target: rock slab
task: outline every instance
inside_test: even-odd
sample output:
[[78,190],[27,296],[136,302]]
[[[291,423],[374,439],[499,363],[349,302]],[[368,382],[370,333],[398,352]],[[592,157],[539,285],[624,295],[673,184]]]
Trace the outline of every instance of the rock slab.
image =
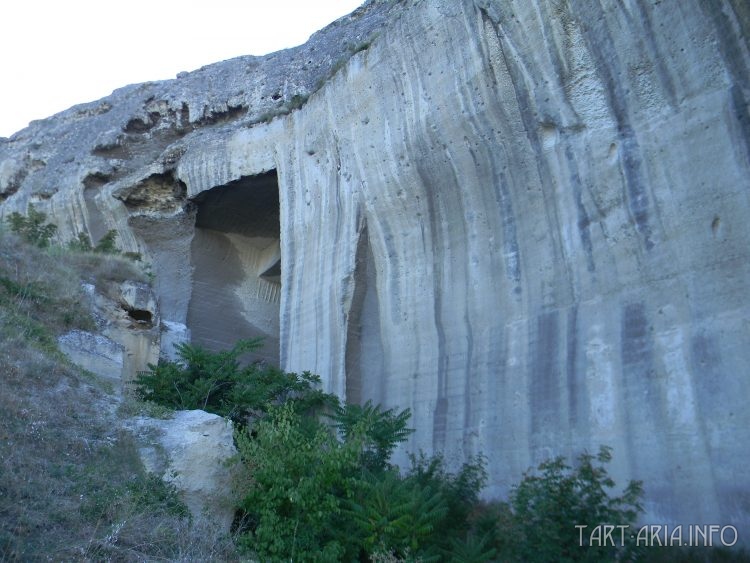
[[132,426],[136,429],[137,438],[141,445],[139,450],[146,469],[158,474],[177,488],[195,518],[207,518],[220,525],[223,530],[229,530],[234,514],[232,494],[232,471],[226,462],[238,453],[233,443],[233,428],[231,422],[217,415],[200,410],[177,411],[172,418],[164,420],[145,418],[134,419]]

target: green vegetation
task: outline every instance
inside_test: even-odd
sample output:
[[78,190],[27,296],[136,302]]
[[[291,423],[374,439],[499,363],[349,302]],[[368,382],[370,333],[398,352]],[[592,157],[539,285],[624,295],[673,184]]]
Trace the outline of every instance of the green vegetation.
[[[138,377],[138,400],[115,401],[104,383],[72,366],[57,350],[57,336],[71,329],[94,330],[82,282],[105,288],[109,282],[143,278],[132,262],[116,255],[51,247],[45,229],[45,216],[34,212],[11,233],[0,231],[0,560],[207,561],[211,560],[428,562],[669,560],[674,561],[746,560],[746,552],[580,546],[577,524],[592,528],[600,523],[634,524],[641,509],[642,484],[632,481],[619,491],[606,470],[612,452],[603,446],[597,454],[583,454],[570,466],[561,458],[545,461],[513,488],[507,502],[484,502],[479,498],[487,477],[482,456],[454,469],[440,456],[415,455],[405,470],[393,465],[393,453],[411,435],[409,410],[386,409],[374,404],[347,405],[320,390],[320,378],[309,373],[295,374],[246,360],[259,341],[240,341],[229,351],[211,352],[192,344],[179,345],[177,362],[163,361]],[[236,522],[231,538],[204,522],[194,522],[173,488],[145,471],[132,436],[121,429],[125,417],[139,415],[166,417],[175,409],[201,408],[230,418],[237,424]]]
[[256,364],[242,364],[242,356],[259,346],[258,340],[238,342],[230,351],[210,352],[196,345],[179,345],[177,361],[163,361],[138,377],[140,399],[175,409],[199,408],[232,418],[239,427],[236,438],[241,466],[236,533],[241,550],[264,561],[352,561],[356,560],[429,561],[555,560],[584,561],[627,559],[634,551],[578,547],[578,531],[572,523],[594,526],[601,523],[633,524],[640,509],[641,483],[631,482],[620,496],[609,495],[614,485],[604,466],[612,457],[605,447],[595,456],[583,454],[574,469],[559,458],[541,464],[538,473],[529,473],[514,490],[508,503],[483,504],[478,496],[486,481],[485,460],[479,456],[451,473],[442,457],[412,456],[409,470],[402,472],[390,462],[395,448],[409,438],[409,411],[386,410],[374,404],[346,405],[317,388],[320,379],[308,373],[299,375]]
[[230,418],[237,424],[244,426],[249,421],[265,413],[274,406],[289,401],[301,412],[323,407],[334,399],[315,388],[320,381],[319,377],[306,372],[300,375],[284,372],[274,367],[256,364],[242,365],[239,359],[245,354],[258,348],[261,343],[257,340],[240,340],[231,350],[214,353],[199,346],[184,343],[177,346],[178,361],[162,361],[157,365],[150,365],[150,371],[141,373],[136,380],[136,392],[141,399],[174,409],[200,409]]
[[116,230],[111,229],[103,236],[95,246],[92,246],[90,237],[85,233],[79,233],[77,238],[68,242],[67,246],[69,250],[80,252],[90,252],[115,255],[121,255],[136,261],[140,260],[140,254],[130,252],[122,253],[116,244],[117,234]]
[[123,424],[107,384],[71,365],[57,349],[57,337],[71,329],[94,330],[82,282],[98,285],[141,277],[132,262],[113,255],[72,253],[59,247],[40,248],[33,238],[0,229],[0,561],[75,561],[232,560],[237,554],[231,541],[205,523],[193,522],[172,488],[144,471],[131,435],[118,430]]
[[[52,238],[57,233],[58,227],[54,224],[46,222],[47,216],[44,212],[37,211],[33,205],[29,203],[27,216],[14,212],[8,216],[7,220],[12,232],[17,234],[26,242],[40,248],[50,247]],[[102,237],[96,245],[92,245],[90,237],[85,233],[79,233],[76,239],[69,241],[66,246],[68,250],[83,253],[93,253],[119,255],[134,261],[142,260],[140,254],[133,252],[123,252],[116,246],[117,231],[111,229]]]
[[620,496],[610,496],[615,484],[604,467],[611,459],[611,449],[602,446],[596,456],[586,453],[578,457],[576,467],[568,466],[562,456],[539,464],[536,472],[528,472],[513,490],[508,503],[497,503],[486,508],[478,519],[478,527],[495,539],[493,543],[501,553],[514,560],[535,561],[603,561],[632,560],[635,556],[635,545],[631,543],[624,546],[607,546],[589,545],[579,546],[580,534],[575,525],[585,525],[590,530],[601,524],[613,524],[635,526],[637,516],[641,511],[642,484],[637,481],[630,481]]
[[27,243],[43,248],[49,246],[51,239],[57,231],[57,226],[46,222],[46,214],[36,210],[32,204],[28,205],[28,215],[24,216],[16,212],[11,213],[8,219],[12,232],[19,234]]

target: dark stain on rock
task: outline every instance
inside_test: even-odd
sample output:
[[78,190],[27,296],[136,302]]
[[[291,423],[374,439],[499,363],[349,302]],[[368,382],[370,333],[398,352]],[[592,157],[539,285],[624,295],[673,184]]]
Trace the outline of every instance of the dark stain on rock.
[[161,114],[158,112],[149,112],[147,115],[135,117],[129,120],[123,129],[124,132],[130,134],[140,134],[148,132],[160,122],[161,118]]
[[587,268],[589,272],[595,272],[595,265],[593,257],[593,248],[590,229],[591,221],[583,203],[582,192],[582,183],[578,169],[577,162],[571,145],[567,144],[565,149],[567,162],[570,169],[570,184],[572,189],[576,207],[577,219],[577,226],[582,246],[586,255]]
[[566,359],[566,371],[568,402],[568,427],[574,430],[578,427],[578,423],[584,421],[588,410],[588,405],[583,404],[588,396],[585,389],[585,371],[584,366],[580,365],[578,350],[578,306],[574,306],[567,312],[567,319],[566,336],[567,340]]
[[84,190],[97,190],[107,184],[110,180],[110,175],[100,172],[94,172],[87,175],[83,180]]
[[535,436],[545,432],[554,431],[561,428],[559,418],[561,403],[560,375],[558,362],[560,346],[559,321],[559,311],[551,310],[539,314],[536,319],[535,333],[531,337],[530,343],[531,351],[531,366],[529,384],[529,394],[531,418],[531,435],[533,440]]

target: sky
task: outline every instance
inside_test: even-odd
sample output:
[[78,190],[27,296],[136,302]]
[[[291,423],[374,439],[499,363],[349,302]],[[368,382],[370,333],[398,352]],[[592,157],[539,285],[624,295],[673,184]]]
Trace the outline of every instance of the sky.
[[301,44],[313,33],[338,18],[356,9],[365,0],[118,0],[5,0],[0,7],[0,137],[6,137],[23,128],[32,120],[44,118],[77,104],[92,101],[108,95],[115,89],[133,83],[174,78],[177,73],[241,55],[260,55]]

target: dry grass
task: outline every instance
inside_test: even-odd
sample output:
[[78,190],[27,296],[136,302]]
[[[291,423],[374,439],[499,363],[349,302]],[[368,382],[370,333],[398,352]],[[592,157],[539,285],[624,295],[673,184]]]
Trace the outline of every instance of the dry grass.
[[34,248],[20,242],[18,238],[0,231],[0,561],[202,561],[235,559],[233,542],[205,523],[194,523],[172,489],[143,470],[133,438],[121,429],[120,400],[110,394],[108,386],[71,365],[57,349],[56,336],[74,328],[89,329],[93,326],[82,284],[139,278],[134,266],[122,258]]

